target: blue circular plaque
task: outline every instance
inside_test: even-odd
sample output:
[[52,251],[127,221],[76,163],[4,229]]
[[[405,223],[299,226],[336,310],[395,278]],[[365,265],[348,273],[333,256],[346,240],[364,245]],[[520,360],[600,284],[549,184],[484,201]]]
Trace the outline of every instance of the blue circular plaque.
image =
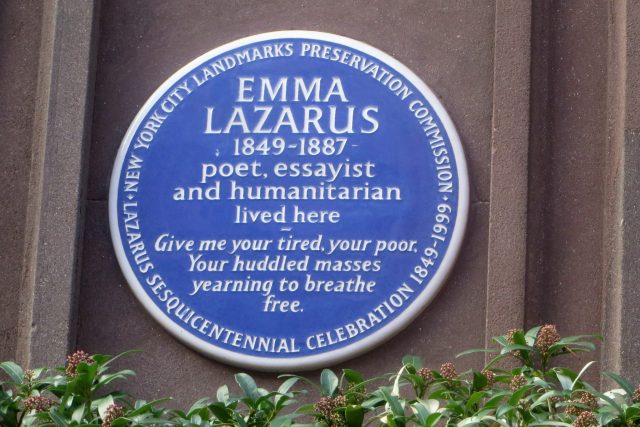
[[343,37],[318,32],[288,31],[257,35],[226,44],[199,57],[175,73],[148,100],[133,121],[122,142],[113,170],[109,205],[111,233],[120,266],[134,293],[151,315],[176,337],[204,354],[232,364],[264,370],[300,370],[329,365],[364,352],[406,327],[431,301],[446,279],[461,245],[468,211],[468,178],[462,146],[450,118],[434,94],[414,73],[385,53],[363,43]]

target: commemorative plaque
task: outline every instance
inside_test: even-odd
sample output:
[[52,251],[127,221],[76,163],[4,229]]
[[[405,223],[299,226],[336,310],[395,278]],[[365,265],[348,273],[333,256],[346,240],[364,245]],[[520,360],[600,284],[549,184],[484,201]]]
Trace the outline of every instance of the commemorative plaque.
[[115,162],[110,189],[110,228],[119,263],[131,288],[146,310],[173,335],[202,353],[228,363],[263,370],[298,370],[330,365],[368,350],[407,326],[434,297],[449,273],[461,245],[468,209],[468,180],[463,150],[453,124],[435,95],[416,75],[392,57],[364,43],[336,35],[302,31],[285,31],[258,35],[235,41],[204,54],[175,73],[147,100],[126,133]]

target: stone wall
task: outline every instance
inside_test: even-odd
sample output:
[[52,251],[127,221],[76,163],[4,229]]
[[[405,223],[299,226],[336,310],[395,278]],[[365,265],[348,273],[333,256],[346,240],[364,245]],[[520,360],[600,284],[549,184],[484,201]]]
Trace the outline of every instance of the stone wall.
[[[117,264],[109,235],[107,204],[110,174],[117,150],[130,121],[151,93],[178,68],[209,49],[244,36],[273,30],[302,29],[334,33],[364,41],[392,55],[413,70],[437,93],[457,126],[469,163],[472,200],[466,240],[453,272],[442,292],[413,324],[387,343],[345,364],[373,375],[392,370],[405,353],[420,354],[435,367],[465,348],[480,347],[509,327],[528,327],[545,322],[556,323],[562,334],[603,333],[607,350],[597,354],[606,369],[621,370],[638,382],[638,291],[634,280],[638,275],[638,202],[639,158],[640,6],[632,1],[349,1],[109,1],[53,0],[48,2],[15,0],[0,4],[0,113],[2,238],[0,252],[0,359],[15,358],[28,365],[61,364],[65,354],[78,347],[90,352],[114,353],[135,347],[145,351],[128,362],[139,374],[134,393],[179,396],[184,403],[214,391],[217,383],[230,381],[236,369],[202,357],[167,334],[135,300]],[[274,381],[274,375],[258,374],[261,381]]]

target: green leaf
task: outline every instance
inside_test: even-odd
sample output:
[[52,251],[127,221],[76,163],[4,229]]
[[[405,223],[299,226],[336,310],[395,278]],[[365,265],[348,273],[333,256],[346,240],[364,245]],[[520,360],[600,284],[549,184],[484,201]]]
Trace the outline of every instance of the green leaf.
[[493,421],[495,421],[495,417],[492,416],[493,412],[494,412],[493,409],[486,409],[486,408],[477,412],[475,415],[484,419],[489,419]]
[[420,405],[425,408],[425,409],[429,415],[430,414],[437,412],[440,406],[440,402],[438,400],[432,399],[428,399],[424,400],[422,399],[418,399],[416,405]]
[[56,408],[51,408],[48,414],[50,418],[54,423],[57,427],[68,427],[68,424],[66,420],[59,414],[58,413]]
[[590,342],[576,342],[571,344],[563,344],[557,343],[548,348],[549,353],[554,354],[567,354],[579,352],[590,352],[595,351],[596,347],[594,343]]
[[466,355],[478,353],[497,353],[497,350],[493,349],[479,348],[475,349],[472,349],[466,350],[455,355],[456,359],[462,357]]
[[552,391],[548,391],[535,400],[533,404],[531,405],[530,409],[533,409],[539,406],[543,405],[547,405],[547,401],[552,397],[558,396],[562,396],[562,393],[559,392],[555,390],[550,390]]
[[384,404],[384,399],[376,396],[377,397],[372,397],[368,399],[361,403],[361,406],[368,409],[371,409],[375,407],[380,406],[383,402]]
[[233,422],[233,418],[224,404],[217,402],[209,405],[210,412],[211,411],[217,419],[223,423],[227,423],[231,424]]
[[99,378],[98,383],[95,388],[99,388],[105,386],[109,384],[115,380],[122,379],[126,379],[130,376],[135,376],[135,372],[131,370],[124,370],[108,375],[104,375]]
[[556,421],[550,421],[546,420],[542,422],[538,422],[529,424],[529,426],[572,426],[572,424]]
[[402,416],[396,416],[392,417],[393,422],[392,425],[396,427],[405,427],[406,425],[406,419],[403,414]]
[[82,404],[74,410],[71,419],[77,423],[81,422],[84,416],[85,408],[85,404]]
[[201,398],[192,405],[188,411],[188,414],[192,415],[191,414],[199,411],[203,409],[203,408],[207,408],[212,402],[209,398]]
[[482,389],[488,385],[488,381],[486,377],[482,374],[478,372],[474,371],[473,374],[473,378],[472,389],[478,391]]
[[440,419],[443,415],[442,413],[434,413],[430,415],[429,415],[426,420],[424,425],[426,426],[424,427],[431,427],[435,425]]
[[459,427],[465,427],[477,425],[482,423],[483,422],[482,418],[476,416],[472,416],[462,420],[462,421],[458,422],[457,425]]
[[507,414],[515,409],[514,407],[508,404],[503,404],[498,407],[496,411],[496,418],[501,418],[505,416]]
[[361,427],[364,420],[364,410],[361,406],[355,405],[348,405],[345,410],[345,418],[347,427]]
[[10,378],[13,383],[18,384],[22,384],[24,377],[24,373],[21,367],[15,363],[10,361],[0,363],[0,367]]
[[38,379],[41,375],[49,370],[48,368],[36,368],[38,369],[33,369],[34,377],[34,379]]
[[492,337],[492,340],[501,346],[503,346],[508,345],[508,341],[506,336],[504,335],[502,336],[496,336]]
[[511,397],[508,402],[510,406],[516,406],[518,403],[533,386],[529,384],[523,386],[513,393]]
[[79,377],[84,374],[88,376],[91,381],[97,376],[99,367],[97,363],[87,363],[83,361],[78,364],[76,371]]
[[450,400],[445,406],[445,408],[459,416],[463,416],[465,412],[465,409],[461,402],[456,401],[452,401]]
[[611,422],[617,418],[619,417],[615,414],[611,413],[601,413],[599,417],[599,421],[600,425],[605,426],[609,426]]
[[575,343],[584,339],[595,339],[602,340],[602,336],[598,335],[579,335],[575,336],[571,336],[562,338],[555,344],[564,345]]
[[468,399],[465,406],[468,411],[470,409],[483,398],[485,397],[487,393],[483,391],[478,391],[474,393],[468,398]]
[[294,414],[287,414],[289,415],[280,416],[275,418],[269,423],[269,427],[288,427],[292,425],[292,422],[295,416]]
[[506,358],[511,356],[511,354],[509,353],[503,353],[499,355],[498,355],[493,358],[485,365],[485,369],[489,369],[490,368],[497,363]]
[[411,355],[405,355],[402,360],[402,364],[405,366],[412,366],[417,370],[421,368],[423,366],[421,358],[419,356]]
[[233,418],[235,422],[236,423],[241,427],[248,427],[248,425],[247,423],[241,415],[242,414],[236,413],[238,412],[233,412]]
[[625,413],[625,418],[630,419],[637,417],[640,415],[640,408],[636,406],[630,406],[626,408]]
[[[120,358],[133,354],[142,352],[142,350],[138,349],[131,349],[133,350],[128,350],[118,354],[112,357],[108,356],[108,359],[101,364],[105,367],[109,366],[109,365]],[[93,357],[94,359],[99,355],[94,355]]]
[[404,415],[404,410],[398,398],[390,393],[387,389],[383,388],[381,392],[384,397],[386,402],[388,403],[391,410],[394,415]]
[[223,385],[218,388],[217,393],[217,400],[223,403],[226,404],[228,403],[230,393],[227,385]]
[[350,369],[343,369],[343,374],[348,381],[349,382],[353,384],[359,384],[365,381],[362,375],[358,372],[354,370]]
[[314,404],[308,404],[298,407],[295,411],[295,412],[300,413],[304,413],[315,412],[315,408]]
[[146,417],[142,418],[138,417],[133,419],[131,424],[126,418],[119,418],[112,423],[112,427],[128,426],[133,425],[137,427],[140,426],[146,426],[146,425],[154,427],[163,426],[167,425],[167,420],[161,418],[151,416],[153,417]]
[[107,410],[110,405],[114,404],[114,401],[111,395],[108,395],[98,399],[92,403],[92,406],[96,406],[101,419],[104,419],[106,415]]
[[588,363],[583,367],[574,380],[572,384],[571,389],[572,390],[574,389],[577,383],[581,377],[591,365],[595,363],[595,361],[592,361]]
[[519,350],[524,351],[534,351],[534,348],[526,345],[520,344],[511,344],[506,346],[501,349],[501,354],[509,354],[513,351]]
[[605,394],[598,391],[592,388],[589,389],[589,390],[591,394],[592,394],[608,402],[611,406],[611,407],[615,409],[618,415],[624,415],[624,411],[623,409],[616,401]]
[[286,378],[290,378],[294,377],[299,379],[301,381],[311,386],[315,389],[320,393],[322,393],[322,392],[319,386],[312,381],[305,377],[296,375],[287,374],[283,374],[278,376],[279,379]]
[[549,383],[546,381],[545,381],[538,377],[534,377],[532,380],[533,384],[540,387],[547,389],[553,388],[553,386]]
[[[524,340],[528,346],[534,346],[536,337],[537,337],[538,333],[541,328],[541,326],[537,326],[528,330],[524,336]],[[515,334],[518,335],[520,334]]]
[[573,382],[570,377],[567,376],[556,372],[556,376],[561,385],[563,389],[563,390],[567,390],[571,391],[574,383]]
[[278,389],[278,393],[285,394],[298,382],[299,378],[295,377],[291,377],[286,380],[282,383]]
[[627,396],[633,396],[635,389],[628,381],[621,376],[615,373],[611,372],[605,372],[606,377],[607,376],[616,382],[627,394]]
[[241,388],[244,392],[246,396],[253,400],[257,400],[260,396],[256,383],[252,377],[245,373],[239,373],[235,375],[236,381]]
[[321,390],[323,396],[333,396],[338,387],[339,383],[339,379],[334,372],[328,369],[324,369],[321,373],[320,380]]
[[430,414],[428,410],[425,405],[420,402],[415,402],[415,403],[411,405],[413,410],[420,425],[424,425],[426,421],[427,418]]
[[[257,388],[258,393],[261,397],[265,397],[271,394],[265,389],[263,388]],[[277,392],[271,392],[274,394]]]
[[499,392],[501,393],[497,393],[486,402],[484,406],[486,408],[497,408],[498,404],[506,397],[510,395],[510,393],[508,392]]
[[129,417],[133,417],[148,412],[153,409],[153,406],[164,402],[172,400],[168,398],[162,398],[164,399],[159,399],[146,403],[148,402],[141,401],[139,406],[137,401],[136,404],[136,409],[128,414]]

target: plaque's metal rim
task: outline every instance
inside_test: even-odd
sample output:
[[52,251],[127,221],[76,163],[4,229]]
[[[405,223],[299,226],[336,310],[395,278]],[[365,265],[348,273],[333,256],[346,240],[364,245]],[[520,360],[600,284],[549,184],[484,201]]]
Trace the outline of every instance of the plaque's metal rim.
[[[447,112],[430,88],[412,71],[397,60],[380,50],[365,43],[346,37],[323,32],[296,30],[263,33],[239,39],[216,48],[198,57],[181,68],[162,84],[140,109],[128,129],[119,148],[111,177],[109,197],[109,218],[111,235],[118,262],[133,293],[154,319],[174,336],[195,350],[222,362],[237,366],[263,371],[299,370],[309,370],[332,365],[357,356],[383,343],[408,326],[432,301],[451,271],[462,244],[467,222],[469,206],[469,179],[464,151],[457,131]],[[297,38],[333,42],[351,47],[374,57],[396,69],[416,87],[429,102],[440,119],[449,137],[456,161],[459,186],[458,213],[448,249],[439,268],[429,282],[428,287],[395,319],[374,333],[342,348],[310,356],[285,358],[274,358],[245,355],[221,348],[196,337],[173,322],[147,295],[128,262],[119,232],[117,211],[118,183],[126,153],[138,127],[151,108],[169,88],[197,66],[209,59],[241,46],[257,42],[286,38]]]

